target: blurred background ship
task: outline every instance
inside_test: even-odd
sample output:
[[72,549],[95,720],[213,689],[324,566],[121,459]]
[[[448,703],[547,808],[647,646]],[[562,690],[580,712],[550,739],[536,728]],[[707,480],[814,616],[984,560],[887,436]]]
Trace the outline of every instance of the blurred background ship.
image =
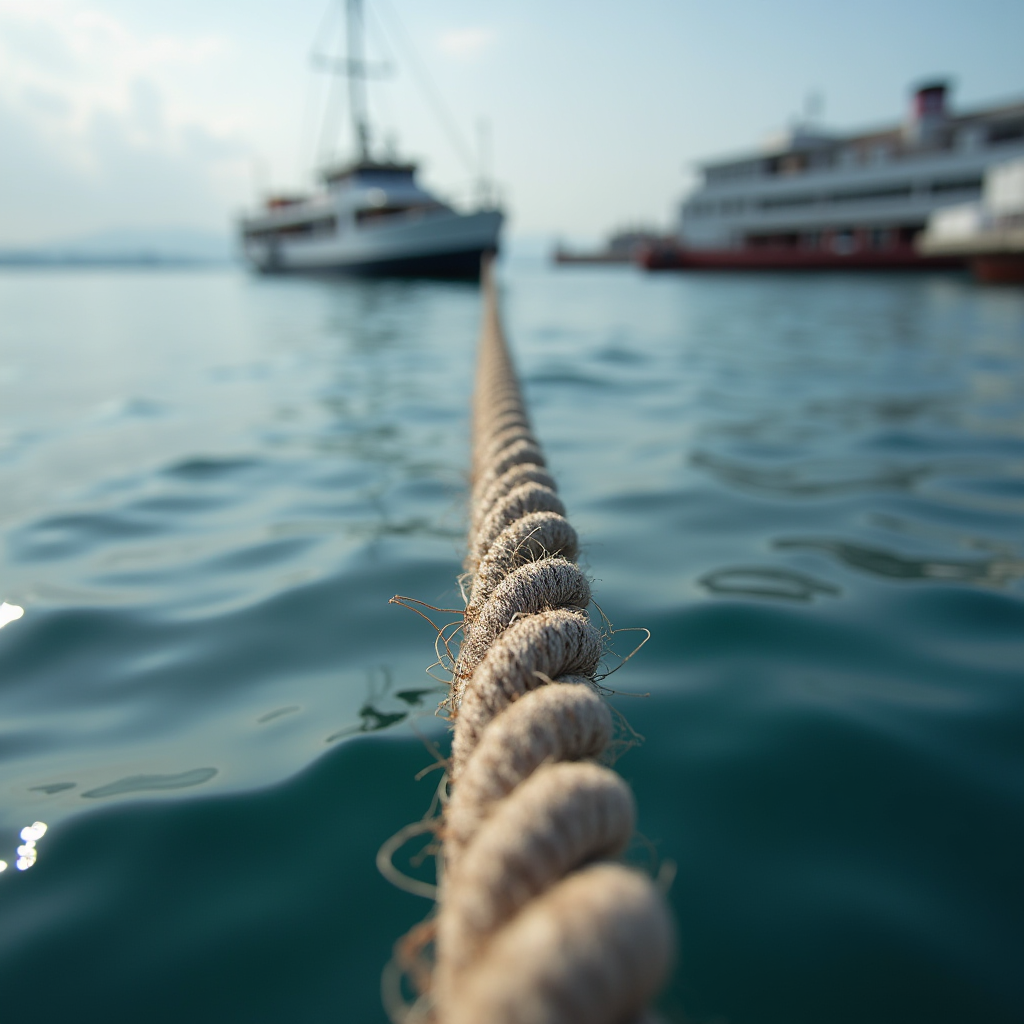
[[242,250],[249,263],[261,272],[324,272],[473,278],[479,275],[482,254],[496,251],[504,214],[493,203],[484,201],[480,208],[462,214],[427,191],[416,180],[416,163],[374,158],[364,82],[370,70],[363,54],[363,0],[347,0],[347,56],[329,59],[330,67],[348,78],[348,96],[356,153],[354,161],[327,168],[321,174],[322,188],[312,195],[271,195],[262,210],[241,219]]
[[584,250],[565,248],[561,242],[557,243],[552,257],[556,263],[567,264],[581,263],[586,264],[628,263],[635,262],[647,248],[664,240],[664,233],[648,227],[631,227],[618,231],[609,237],[606,247],[596,250]]
[[985,173],[997,164],[1024,156],[1024,101],[961,114],[950,112],[948,83],[938,80],[915,89],[906,122],[874,131],[843,135],[823,131],[808,121],[772,140],[763,151],[701,164],[702,182],[682,203],[675,237],[645,246],[637,257],[647,269],[904,269],[963,266],[967,257],[961,249],[917,245],[930,217],[946,207],[981,202]]

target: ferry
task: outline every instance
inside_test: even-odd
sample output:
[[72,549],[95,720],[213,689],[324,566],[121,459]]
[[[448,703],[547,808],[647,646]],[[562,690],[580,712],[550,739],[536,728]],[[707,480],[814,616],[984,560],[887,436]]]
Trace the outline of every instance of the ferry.
[[794,269],[912,269],[964,266],[963,255],[920,248],[916,243],[932,214],[945,206],[979,201],[986,171],[996,163],[1024,155],[1024,102],[1014,102],[956,115],[949,109],[949,83],[935,80],[914,89],[908,117],[900,124],[853,134],[830,133],[805,123],[771,140],[761,151],[701,164],[701,184],[682,202],[675,236],[644,248],[639,262],[649,269]]
[[260,210],[242,218],[240,228],[243,255],[256,270],[266,273],[292,272],[477,278],[480,274],[481,256],[498,250],[503,213],[496,204],[484,203],[477,209],[461,213],[426,190],[416,180],[417,164],[373,157],[364,82],[368,67],[362,56],[361,33],[363,22],[361,0],[347,0],[348,57],[333,62],[349,79],[349,103],[357,155],[351,162],[327,168],[321,175],[321,187],[311,195],[270,195]]

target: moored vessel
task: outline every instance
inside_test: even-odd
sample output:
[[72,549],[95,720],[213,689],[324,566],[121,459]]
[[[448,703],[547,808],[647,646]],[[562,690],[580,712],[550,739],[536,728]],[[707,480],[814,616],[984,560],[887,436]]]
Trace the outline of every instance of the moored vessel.
[[979,199],[986,170],[996,162],[1024,154],[1024,102],[1009,103],[959,115],[948,110],[946,82],[932,82],[916,88],[906,122],[873,131],[837,135],[805,123],[770,141],[763,151],[701,164],[702,182],[681,204],[676,236],[672,240],[647,247],[639,258],[648,269],[756,269],[760,270],[871,269],[883,270],[955,267],[964,265],[963,254],[922,251],[915,243],[932,213],[945,206]]
[[417,164],[373,157],[364,83],[367,67],[361,47],[362,0],[347,0],[348,55],[340,64],[349,80],[349,101],[356,152],[354,160],[328,168],[320,174],[321,188],[309,195],[277,195],[268,197],[262,209],[243,218],[240,225],[243,255],[255,269],[269,273],[292,272],[478,278],[482,254],[496,252],[504,213],[493,203],[462,213],[424,189],[416,180]]
[[552,258],[556,264],[622,264],[635,262],[641,252],[660,242],[663,234],[651,228],[635,227],[621,230],[612,234],[602,248],[585,250],[568,248],[557,242]]

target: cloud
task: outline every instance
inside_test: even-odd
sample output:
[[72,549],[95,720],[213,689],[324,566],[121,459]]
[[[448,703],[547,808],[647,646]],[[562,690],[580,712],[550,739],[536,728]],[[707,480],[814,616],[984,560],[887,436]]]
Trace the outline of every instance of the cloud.
[[146,138],[130,120],[111,112],[96,112],[83,133],[74,135],[73,148],[62,137],[40,130],[39,121],[0,102],[0,134],[16,158],[0,162],[0,247],[32,246],[113,226],[181,224],[227,231],[231,197],[243,190],[248,169],[245,151],[196,127],[184,129],[178,139]]
[[459,29],[448,30],[441,35],[438,41],[439,49],[450,56],[462,59],[475,59],[492,44],[495,38],[494,30],[480,27],[467,27]]
[[226,44],[214,37],[135,32],[128,25],[77,0],[0,0],[0,134],[4,139],[5,158],[0,165],[0,246],[18,245],[128,222],[225,225],[232,197],[245,192],[249,155],[233,125],[197,104],[192,107],[175,84],[223,52]]
[[0,0],[0,64],[5,69],[0,84],[0,94],[10,102],[13,96],[27,88],[63,93],[72,106],[78,123],[83,125],[98,107],[127,109],[131,104],[130,87],[138,78],[157,76],[168,70],[183,69],[210,62],[228,47],[225,41],[209,35],[191,37],[162,33],[138,34],[116,18],[72,0],[33,0],[32,4],[13,0]]

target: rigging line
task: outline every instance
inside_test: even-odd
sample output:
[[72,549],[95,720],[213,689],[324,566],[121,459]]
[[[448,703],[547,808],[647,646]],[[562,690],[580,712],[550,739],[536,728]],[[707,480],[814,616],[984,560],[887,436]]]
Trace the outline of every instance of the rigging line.
[[[383,129],[381,133],[386,151],[399,139],[399,120],[385,88],[376,88],[371,99],[368,93],[367,100],[369,108],[377,110],[377,125]],[[398,56],[388,40],[380,20],[372,13],[372,7],[364,13],[364,22],[368,47],[371,43],[381,55],[385,66],[390,73],[388,77],[395,78],[400,71]],[[392,154],[385,152],[385,159],[389,159]]]
[[[317,161],[321,166],[327,163],[333,156],[333,148],[339,132],[339,125],[341,114],[342,94],[344,90],[342,83],[342,76],[330,76],[330,83],[327,90],[323,119],[321,125],[321,133],[317,151]],[[339,22],[344,32],[344,17]],[[331,152],[326,148],[331,145]]]
[[[388,0],[377,0],[377,5],[388,10],[394,36],[405,51],[410,66],[414,74],[450,144],[471,174],[477,174],[477,162],[448,111],[440,94],[407,34],[395,9]],[[387,31],[382,20],[378,19],[383,32]]]
[[[307,72],[307,85],[299,143],[298,164],[298,175],[303,178],[309,172],[310,164],[315,164],[317,160],[317,152],[312,148],[315,118],[314,107],[320,106],[314,93],[320,94],[317,86],[321,76]],[[337,8],[334,0],[330,0],[313,37],[313,42],[310,54],[311,58],[319,50],[321,38],[327,33]]]
[[371,146],[366,81],[367,67],[365,57],[365,20],[362,0],[348,0],[346,12],[347,37],[346,70],[350,111],[358,152],[358,161],[364,162],[370,159]]

